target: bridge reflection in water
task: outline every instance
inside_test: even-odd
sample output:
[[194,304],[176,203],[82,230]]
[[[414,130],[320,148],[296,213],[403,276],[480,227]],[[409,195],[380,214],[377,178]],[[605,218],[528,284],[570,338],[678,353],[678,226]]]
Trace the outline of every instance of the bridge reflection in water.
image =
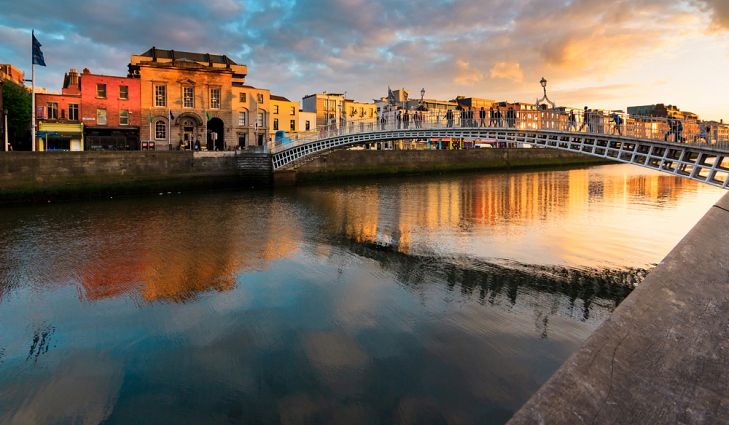
[[22,417],[41,424],[44,412],[91,422],[130,422],[133,417],[150,423],[174,416],[178,423],[239,421],[257,417],[263,423],[278,423],[305,413],[312,423],[337,423],[353,417],[364,424],[384,420],[403,424],[429,418],[477,423],[504,422],[596,328],[644,275],[722,193],[719,189],[626,166],[605,166],[582,169],[410,179],[336,186],[302,187],[279,193],[229,193],[28,207],[0,210],[0,314],[0,387],[8,389],[0,402],[0,423]]

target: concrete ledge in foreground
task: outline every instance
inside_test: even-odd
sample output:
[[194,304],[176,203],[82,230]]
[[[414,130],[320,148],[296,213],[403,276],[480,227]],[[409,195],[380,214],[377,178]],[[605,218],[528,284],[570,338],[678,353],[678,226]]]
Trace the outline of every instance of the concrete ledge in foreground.
[[698,223],[641,284],[594,333],[511,419],[510,425],[534,424],[729,424],[729,194],[726,194]]

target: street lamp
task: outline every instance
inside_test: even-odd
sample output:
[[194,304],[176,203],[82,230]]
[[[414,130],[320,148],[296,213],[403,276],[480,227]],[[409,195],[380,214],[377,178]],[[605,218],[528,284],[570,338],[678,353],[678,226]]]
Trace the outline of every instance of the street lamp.
[[4,123],[3,127],[4,139],[4,150],[5,152],[9,151],[8,132],[8,110],[6,107],[3,112],[4,114]]
[[539,108],[541,103],[545,101],[549,104],[551,105],[552,109],[555,109],[556,107],[555,103],[550,100],[547,95],[546,89],[547,83],[547,81],[543,76],[540,81],[540,85],[543,87],[543,91],[544,95],[542,98],[537,100],[536,104],[537,108]]
[[425,90],[423,87],[420,92],[421,93],[421,97],[420,102],[422,104],[424,99],[425,91]]

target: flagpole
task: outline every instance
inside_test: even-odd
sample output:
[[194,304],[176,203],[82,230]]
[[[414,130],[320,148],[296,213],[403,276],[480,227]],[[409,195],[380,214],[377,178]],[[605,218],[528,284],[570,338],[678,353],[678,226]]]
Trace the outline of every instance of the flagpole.
[[36,151],[36,118],[35,105],[36,97],[35,99],[34,68],[34,62],[32,57],[31,63],[32,61],[31,70],[31,84],[32,108],[31,119],[32,117],[31,130],[31,145],[32,151]]

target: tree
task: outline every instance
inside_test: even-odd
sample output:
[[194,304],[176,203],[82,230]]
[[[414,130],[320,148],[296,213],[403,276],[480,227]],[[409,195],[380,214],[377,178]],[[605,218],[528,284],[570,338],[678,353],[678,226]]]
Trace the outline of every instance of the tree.
[[29,135],[31,124],[31,110],[32,106],[31,95],[26,89],[11,81],[4,81],[2,93],[3,97],[3,107],[8,110],[8,136],[10,141],[15,149],[30,149]]

